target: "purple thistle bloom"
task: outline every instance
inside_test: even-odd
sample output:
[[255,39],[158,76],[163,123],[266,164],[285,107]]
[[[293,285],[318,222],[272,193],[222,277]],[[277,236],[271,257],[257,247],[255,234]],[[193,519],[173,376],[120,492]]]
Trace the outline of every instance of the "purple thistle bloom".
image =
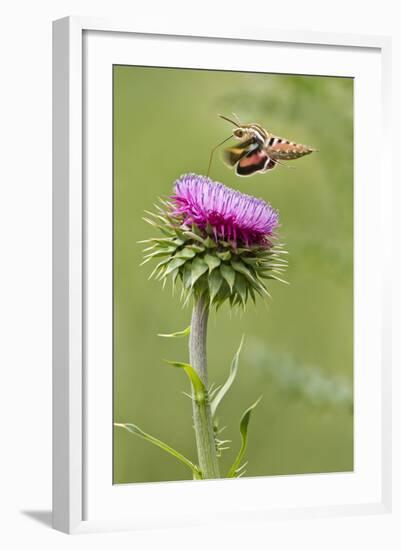
[[175,192],[172,197],[175,207],[173,215],[182,216],[184,225],[196,225],[203,230],[209,225],[212,227],[215,238],[219,238],[236,243],[243,243],[248,246],[254,244],[258,244],[266,246],[271,246],[270,238],[279,224],[278,212],[264,201],[232,189],[205,176],[193,174],[187,174],[180,177],[175,183]]

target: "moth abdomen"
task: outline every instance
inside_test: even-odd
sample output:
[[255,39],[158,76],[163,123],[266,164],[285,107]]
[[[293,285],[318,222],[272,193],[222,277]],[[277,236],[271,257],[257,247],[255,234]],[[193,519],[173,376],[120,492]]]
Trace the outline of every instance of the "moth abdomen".
[[266,149],[269,156],[279,159],[284,160],[288,160],[297,159],[316,151],[314,148],[307,146],[303,144],[300,144],[272,136],[268,141]]

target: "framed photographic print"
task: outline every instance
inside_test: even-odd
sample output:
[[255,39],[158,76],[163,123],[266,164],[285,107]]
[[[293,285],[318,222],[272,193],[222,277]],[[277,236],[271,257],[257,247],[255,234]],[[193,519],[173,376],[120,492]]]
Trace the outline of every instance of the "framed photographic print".
[[388,326],[386,271],[389,254],[383,237],[388,231],[385,212],[390,200],[388,165],[382,148],[371,145],[387,140],[389,41],[385,38],[253,31],[214,32],[149,29],[85,18],[67,18],[54,22],[54,498],[54,528],[71,532],[200,524],[212,521],[263,521],[269,518],[385,512],[390,506],[390,357],[387,340]]

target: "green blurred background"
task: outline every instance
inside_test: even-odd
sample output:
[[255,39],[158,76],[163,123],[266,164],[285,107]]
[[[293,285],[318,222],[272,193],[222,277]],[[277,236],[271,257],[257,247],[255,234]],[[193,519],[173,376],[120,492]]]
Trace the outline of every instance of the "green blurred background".
[[[185,374],[162,363],[165,358],[187,362],[186,339],[161,339],[156,333],[183,329],[189,324],[191,309],[181,307],[178,292],[173,298],[169,284],[164,291],[158,282],[147,280],[152,266],[139,267],[143,249],[136,241],[154,236],[154,230],[143,221],[144,210],[151,209],[158,196],[171,194],[173,181],[185,172],[206,173],[210,148],[230,134],[231,126],[216,115],[236,113],[243,122],[258,122],[272,132],[293,141],[316,147],[320,152],[289,163],[295,170],[278,167],[269,173],[240,179],[215,156],[210,176],[227,185],[271,202],[280,211],[281,237],[289,250],[288,286],[276,282],[270,285],[272,300],[250,305],[245,313],[233,312],[225,306],[209,320],[208,350],[210,381],[223,383],[242,334],[246,334],[238,378],[220,408],[221,423],[227,426],[223,437],[234,441],[221,458],[222,472],[228,470],[240,445],[238,426],[241,413],[262,393],[263,397],[250,422],[247,476],[349,471],[353,469],[353,426],[352,403],[353,349],[353,79],[120,66],[114,66],[114,422],[132,422],[196,460],[190,400],[180,392],[189,390]],[[189,470],[161,450],[123,430],[114,429],[114,483],[144,482],[189,479]]]

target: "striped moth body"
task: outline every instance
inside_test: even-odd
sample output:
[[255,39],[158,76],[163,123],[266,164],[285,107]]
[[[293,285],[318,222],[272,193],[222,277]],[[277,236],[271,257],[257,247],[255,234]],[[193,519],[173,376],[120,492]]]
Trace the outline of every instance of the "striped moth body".
[[235,146],[226,148],[223,153],[224,160],[228,166],[235,168],[236,174],[240,176],[249,176],[255,173],[264,173],[274,168],[283,161],[297,159],[316,151],[314,148],[279,137],[269,132],[259,125],[254,123],[250,124],[241,124],[229,119],[222,115],[218,115],[222,118],[228,121],[234,125],[233,133],[233,137],[239,141]]

